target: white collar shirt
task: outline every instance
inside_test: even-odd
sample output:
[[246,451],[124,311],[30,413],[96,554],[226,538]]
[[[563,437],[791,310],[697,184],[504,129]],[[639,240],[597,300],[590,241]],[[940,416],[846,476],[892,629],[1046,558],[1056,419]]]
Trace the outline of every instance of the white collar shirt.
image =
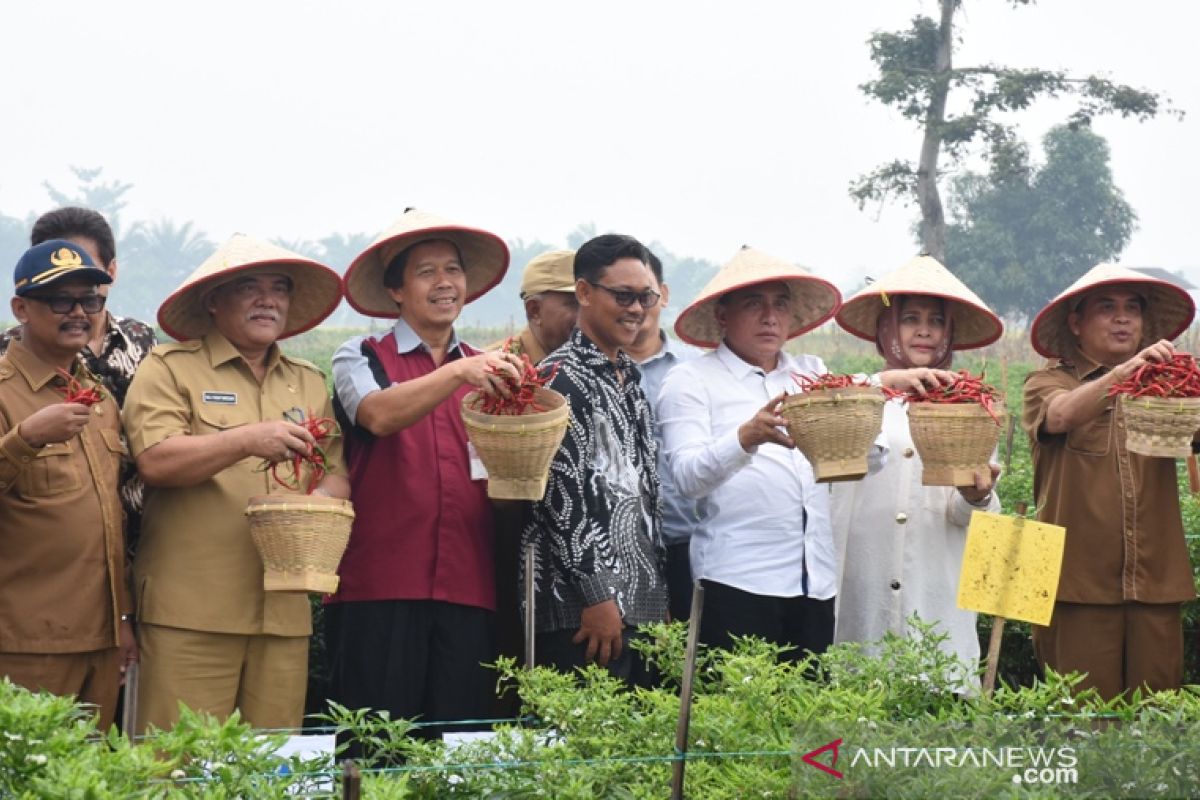
[[[654,432],[659,445],[658,465],[663,513],[663,541],[669,545],[687,543],[699,523],[694,501],[681,495],[676,491],[666,464],[661,425],[656,416]],[[641,384],[646,397],[652,405],[656,402],[664,379],[671,369],[679,363],[698,357],[702,351],[668,336],[660,331],[662,347],[656,354],[638,364],[641,375]]]
[[697,500],[701,522],[692,537],[691,564],[695,579],[708,579],[751,593],[770,596],[828,599],[836,595],[837,569],[831,524],[828,487],[816,484],[811,465],[799,451],[772,444],[762,445],[747,453],[738,442],[738,428],[778,394],[797,391],[794,374],[818,375],[827,372],[823,361],[815,356],[780,353],[777,368],[768,373],[742,360],[723,343],[715,350],[678,365],[668,373],[659,396],[657,407],[669,469],[678,492]]

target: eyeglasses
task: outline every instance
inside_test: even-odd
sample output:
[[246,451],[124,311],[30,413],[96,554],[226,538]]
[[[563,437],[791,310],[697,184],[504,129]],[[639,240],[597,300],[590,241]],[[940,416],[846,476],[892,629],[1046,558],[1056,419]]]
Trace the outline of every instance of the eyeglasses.
[[653,308],[661,299],[661,294],[651,289],[647,289],[641,292],[614,289],[599,283],[588,281],[590,285],[602,289],[611,294],[618,306],[625,307],[630,307],[636,302],[640,304],[642,308],[647,309]]
[[85,314],[94,314],[99,312],[104,308],[107,296],[96,294],[78,297],[67,295],[38,296],[32,295],[26,295],[27,299],[35,300],[49,307],[53,313],[61,315],[69,315],[77,304]]

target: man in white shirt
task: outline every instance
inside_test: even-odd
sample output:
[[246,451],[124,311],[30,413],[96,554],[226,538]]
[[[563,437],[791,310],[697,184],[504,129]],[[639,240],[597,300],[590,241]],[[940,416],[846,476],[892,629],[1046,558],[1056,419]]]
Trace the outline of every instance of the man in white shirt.
[[[665,575],[667,583],[670,616],[672,620],[688,621],[690,614],[693,585],[689,557],[689,545],[692,533],[699,523],[694,501],[679,494],[675,489],[665,462],[661,425],[656,418],[654,434],[659,445],[658,470],[660,480],[663,517],[662,535],[666,551]],[[645,311],[645,317],[637,335],[626,351],[637,364],[641,373],[641,385],[647,399],[653,405],[656,401],[665,377],[676,364],[700,356],[700,351],[669,336],[660,326],[661,313],[669,301],[669,288],[664,279],[662,261],[650,251],[650,266],[654,279],[654,288],[661,296],[659,303]]]
[[812,468],[784,430],[778,407],[786,393],[796,391],[795,374],[814,376],[827,372],[824,363],[814,356],[793,356],[782,351],[786,341],[829,320],[841,299],[835,287],[805,270],[750,248],[743,248],[713,279],[676,322],[676,332],[685,342],[717,348],[672,370],[661,387],[657,408],[671,475],[680,494],[696,499],[702,522],[691,538],[691,572],[706,587],[700,638],[708,646],[729,647],[733,636],[755,635],[788,648],[783,657],[791,660],[824,651],[832,641],[837,571],[827,488],[816,485]]

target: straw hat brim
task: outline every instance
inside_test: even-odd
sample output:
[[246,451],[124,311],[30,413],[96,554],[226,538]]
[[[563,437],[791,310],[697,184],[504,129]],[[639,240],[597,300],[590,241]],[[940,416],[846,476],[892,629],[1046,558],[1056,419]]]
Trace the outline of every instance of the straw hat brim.
[[[1147,305],[1143,318],[1143,344],[1163,339],[1173,340],[1189,327],[1195,315],[1195,303],[1184,289],[1168,282],[1112,265],[1099,265],[1062,293],[1039,312],[1031,327],[1031,338],[1034,349],[1045,358],[1067,358],[1076,350],[1076,338],[1068,328],[1068,319],[1073,307],[1084,295],[1106,286],[1129,286],[1145,296]],[[1104,276],[1089,281],[1089,276],[1099,271]]]
[[936,259],[922,254],[858,291],[842,305],[836,316],[837,323],[849,333],[872,342],[876,340],[879,315],[897,296],[921,295],[939,298],[949,302],[948,308],[953,320],[953,349],[962,350],[982,347],[997,341],[1003,333],[1003,325],[1000,319],[982,300]]
[[212,329],[211,317],[205,306],[206,296],[218,286],[244,274],[278,273],[291,278],[293,285],[286,324],[279,338],[284,339],[306,331],[318,325],[334,311],[341,300],[341,279],[335,271],[315,261],[267,243],[250,241],[248,245],[224,246],[192,273],[160,306],[157,317],[160,326],[167,334],[180,341],[200,338]]
[[841,294],[834,285],[800,268],[749,248],[744,248],[715,275],[697,297],[677,318],[674,328],[680,339],[695,346],[713,348],[718,347],[723,335],[715,312],[721,296],[754,285],[779,282],[788,284],[792,297],[792,320],[786,337],[791,339],[819,326],[832,317],[841,301]]
[[424,227],[392,235],[386,232],[352,262],[344,277],[344,292],[351,306],[364,315],[393,319],[399,316],[399,308],[383,284],[387,266],[382,257],[383,250],[398,252],[424,240],[448,240],[457,247],[463,260],[467,283],[467,291],[464,303],[470,303],[497,285],[503,278],[509,264],[509,250],[503,239],[487,231],[455,225]]

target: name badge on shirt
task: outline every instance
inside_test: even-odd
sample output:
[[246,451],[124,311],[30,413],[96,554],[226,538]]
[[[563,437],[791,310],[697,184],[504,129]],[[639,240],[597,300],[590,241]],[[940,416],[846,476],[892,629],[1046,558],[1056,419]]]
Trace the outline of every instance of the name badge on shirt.
[[488,479],[488,474],[486,468],[480,458],[473,443],[468,440],[468,452],[470,467],[470,480],[484,480]]
[[237,394],[233,392],[203,391],[202,396],[202,402],[206,404],[233,405],[237,405]]

